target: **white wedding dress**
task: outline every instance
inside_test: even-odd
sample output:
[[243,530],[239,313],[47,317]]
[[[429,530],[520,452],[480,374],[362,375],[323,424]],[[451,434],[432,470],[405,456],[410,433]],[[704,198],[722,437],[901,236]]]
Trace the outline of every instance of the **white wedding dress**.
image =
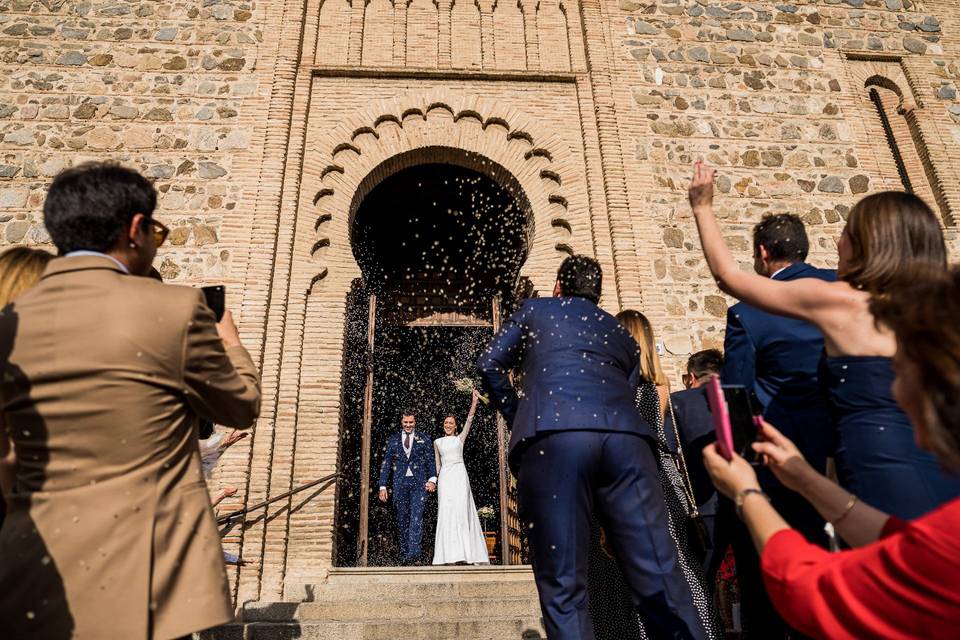
[[467,472],[463,460],[463,443],[460,436],[445,436],[434,441],[440,457],[440,469],[437,486],[438,498],[438,514],[433,565],[439,565],[463,562],[470,564],[490,564],[487,549],[474,501]]

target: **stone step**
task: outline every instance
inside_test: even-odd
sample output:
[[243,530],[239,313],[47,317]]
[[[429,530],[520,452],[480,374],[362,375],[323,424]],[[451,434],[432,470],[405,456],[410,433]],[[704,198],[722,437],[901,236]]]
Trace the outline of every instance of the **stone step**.
[[201,640],[431,640],[542,640],[546,637],[538,617],[510,619],[499,619],[492,617],[430,622],[423,621],[415,622],[386,621],[376,622],[278,622],[234,623],[203,632],[199,636]]
[[400,601],[421,600],[450,597],[473,598],[498,597],[537,597],[536,585],[532,580],[526,581],[451,582],[445,583],[430,582],[426,583],[413,582],[409,583],[345,582],[332,580],[326,584],[303,585],[303,591],[293,599],[305,601],[353,600],[372,601]]
[[248,622],[334,621],[352,622],[381,621],[387,618],[398,621],[443,621],[480,618],[489,615],[495,615],[497,619],[531,617],[539,616],[539,604],[535,597],[503,597],[483,599],[463,599],[453,598],[424,600],[416,598],[390,602],[371,600],[364,601],[337,599],[316,602],[294,603],[251,603],[244,608],[242,620]]
[[330,569],[328,579],[332,581],[391,582],[447,582],[457,580],[484,581],[490,580],[499,581],[533,579],[533,573],[530,565],[503,566],[499,565],[482,565],[478,566],[434,566],[412,567],[341,567]]

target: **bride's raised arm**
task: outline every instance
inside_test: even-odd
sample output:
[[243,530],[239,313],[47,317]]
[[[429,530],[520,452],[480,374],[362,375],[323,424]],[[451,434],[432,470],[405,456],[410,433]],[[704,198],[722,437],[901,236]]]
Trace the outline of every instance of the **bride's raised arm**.
[[471,406],[469,410],[468,415],[465,421],[464,426],[459,436],[461,442],[465,442],[471,428],[474,417],[480,396],[478,392],[474,389],[473,393]]
[[713,209],[713,188],[715,173],[713,169],[698,161],[695,165],[694,177],[689,188],[689,197],[706,261],[720,289],[740,300],[771,313],[802,319],[821,325],[825,320],[824,314],[849,304],[849,285],[826,282],[816,278],[805,278],[789,281],[778,281],[741,270],[724,240]]

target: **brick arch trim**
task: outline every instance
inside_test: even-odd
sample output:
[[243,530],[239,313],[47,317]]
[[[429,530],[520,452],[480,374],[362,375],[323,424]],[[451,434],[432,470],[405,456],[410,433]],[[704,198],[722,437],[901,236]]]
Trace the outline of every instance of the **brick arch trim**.
[[[532,206],[521,184],[509,171],[494,161],[480,154],[451,147],[430,146],[415,149],[389,157],[375,168],[360,182],[351,201],[348,219],[351,243],[352,245],[355,216],[364,199],[383,180],[404,169],[428,162],[436,162],[458,166],[476,171],[490,178],[505,189],[514,199],[526,218],[525,245],[529,246],[535,231]],[[562,196],[549,196],[553,198]]]
[[549,126],[514,108],[506,108],[492,100],[437,92],[425,92],[379,103],[346,119],[315,143],[304,169],[304,202],[317,235],[306,245],[308,249],[337,230],[336,237],[350,238],[353,216],[360,201],[379,180],[409,165],[438,160],[481,170],[513,193],[528,212],[528,263],[551,261],[576,249],[591,252],[587,206],[571,195],[586,192],[569,146]]

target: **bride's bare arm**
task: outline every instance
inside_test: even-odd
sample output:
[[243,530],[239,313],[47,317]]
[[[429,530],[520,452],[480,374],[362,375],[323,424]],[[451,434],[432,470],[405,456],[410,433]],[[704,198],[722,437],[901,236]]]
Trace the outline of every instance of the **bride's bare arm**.
[[822,327],[826,315],[851,303],[848,287],[843,284],[825,282],[816,278],[804,278],[791,281],[778,281],[741,270],[724,240],[713,210],[713,186],[715,171],[698,161],[689,190],[689,196],[705,257],[709,267],[721,290],[745,302],[768,312],[810,321]]
[[477,407],[479,398],[479,393],[474,389],[471,406],[464,424],[464,427],[459,435],[460,441],[464,443],[469,434]]

